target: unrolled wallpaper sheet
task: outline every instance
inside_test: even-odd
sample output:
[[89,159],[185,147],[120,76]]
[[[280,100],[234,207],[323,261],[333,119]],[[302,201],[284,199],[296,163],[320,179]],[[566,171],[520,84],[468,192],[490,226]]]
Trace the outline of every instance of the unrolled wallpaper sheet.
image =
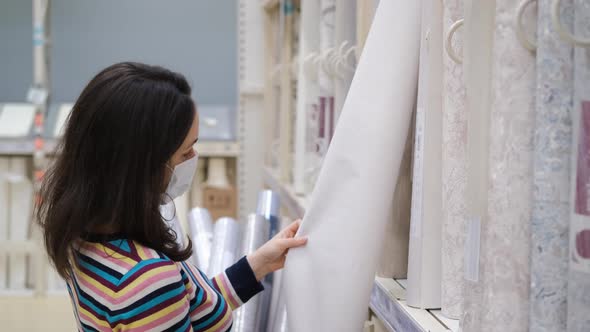
[[441,298],[441,246],[442,180],[441,176],[442,122],[442,33],[442,2],[438,0],[422,0],[422,11],[420,63],[416,117],[414,159],[411,218],[409,246],[407,304],[412,307],[427,308],[440,308]]
[[[467,222],[465,207],[465,190],[467,178],[467,158],[466,154],[467,140],[467,116],[465,106],[465,86],[462,65],[455,62],[448,56],[447,52],[443,52],[443,62],[444,66],[443,81],[442,140],[442,228],[442,255],[441,274],[442,278],[441,291],[441,306],[443,315],[455,319],[459,319],[462,309],[462,297],[465,233]],[[452,24],[464,16],[463,7],[463,0],[445,0],[443,12],[443,28],[442,33],[446,35]],[[453,38],[452,47],[458,54],[462,54],[464,33],[459,29]]]
[[416,96],[419,50],[421,1],[392,0],[381,2],[378,9],[339,121],[338,127],[326,157],[299,233],[310,238],[307,246],[289,252],[284,273],[284,288],[287,298],[289,332],[332,331],[360,331],[366,318],[368,305],[384,233],[389,214]]
[[399,174],[395,188],[390,218],[386,225],[385,233],[385,237],[380,255],[380,259],[377,271],[377,276],[388,278],[407,278],[409,238],[410,218],[412,187],[412,163],[414,140],[414,129],[415,121],[412,121],[407,135],[401,166],[400,164]]
[[[466,284],[466,295],[462,331],[527,331],[529,324],[530,252],[530,232],[532,185],[535,66],[535,56],[523,47],[516,38],[514,17],[519,3],[511,0],[497,0],[495,4],[482,1],[473,1],[470,14],[475,24],[465,27],[465,31],[491,28],[492,40],[491,60],[487,65],[491,70],[491,76],[485,77],[486,68],[466,68],[476,73],[474,80],[467,79],[468,99],[477,95],[469,92],[483,87],[476,80],[491,82],[489,128],[473,132],[473,136],[489,134],[489,154],[481,154],[487,150],[470,151],[470,169],[473,164],[489,162],[488,173],[480,175],[476,173],[482,169],[476,168],[474,174],[484,178],[468,177],[478,185],[490,181],[485,187],[478,187],[483,193],[475,198],[478,191],[468,192],[468,202],[479,207],[487,205],[487,209],[474,217],[470,222],[469,266],[466,265],[466,276],[471,282]],[[468,40],[469,62],[486,51],[487,39]],[[469,108],[469,113],[478,117],[482,108]],[[481,241],[477,247],[474,243],[478,230]],[[474,271],[472,265],[478,262],[479,271]],[[489,21],[488,14],[496,16]],[[473,253],[479,249],[479,256]],[[476,104],[482,100],[472,100]]]
[[[572,217],[570,223],[570,235],[569,239],[570,245],[568,286],[567,323],[568,332],[577,332],[588,331],[590,323],[590,210],[587,204],[590,179],[590,163],[589,159],[590,143],[590,48],[575,47],[574,109],[576,113],[574,128],[577,132],[574,135],[575,140],[573,151],[577,162],[573,165],[574,183],[571,188],[574,192]],[[590,3],[586,0],[574,0],[575,8],[575,34],[581,37],[588,38],[590,34]]]
[[[535,113],[533,206],[531,224],[531,272],[530,295],[530,331],[541,332],[566,331],[567,311],[567,282],[569,231],[570,160],[572,148],[573,48],[558,36],[551,19],[553,0],[538,0],[536,111]],[[573,15],[563,15],[563,21],[570,29],[573,24]],[[571,8],[572,0],[563,1],[563,8]]]
[[[21,157],[13,157],[10,161],[10,173],[9,177],[10,197],[9,204],[10,208],[9,219],[9,240],[16,241],[27,241],[29,228],[32,216],[32,209],[33,191],[32,184],[27,175],[28,171],[27,158]],[[9,257],[9,288],[20,290],[25,288],[26,282],[26,254],[11,254]]]
[[[9,187],[6,176],[10,168],[10,163],[9,158],[0,158],[0,241],[4,241],[8,240],[8,230],[9,206]],[[0,253],[0,289],[5,289],[7,285],[8,262],[6,253]]]

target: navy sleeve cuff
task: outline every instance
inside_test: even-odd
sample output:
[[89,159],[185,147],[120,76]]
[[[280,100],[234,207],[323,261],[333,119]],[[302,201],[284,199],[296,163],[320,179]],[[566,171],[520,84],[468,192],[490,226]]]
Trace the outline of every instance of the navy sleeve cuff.
[[244,304],[245,303],[258,293],[264,290],[264,287],[261,283],[257,281],[254,273],[250,265],[245,256],[235,264],[226,269],[226,274],[236,293]]

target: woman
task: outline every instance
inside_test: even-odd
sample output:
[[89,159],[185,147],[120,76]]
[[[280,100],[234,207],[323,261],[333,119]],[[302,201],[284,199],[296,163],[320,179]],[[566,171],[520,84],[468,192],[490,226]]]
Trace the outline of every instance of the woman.
[[210,280],[199,270],[185,261],[192,255],[192,243],[183,249],[176,242],[177,235],[167,225],[160,213],[160,205],[184,193],[190,187],[198,156],[193,147],[198,138],[199,120],[188,83],[182,75],[162,68],[136,63],[120,63],[105,69],[90,81],[73,107],[55,163],[46,175],[41,191],[42,199],[38,206],[38,217],[44,231],[45,244],[49,257],[60,275],[66,280],[80,331],[229,331],[232,324],[232,311],[263,289],[259,281],[267,274],[283,267],[287,249],[304,245],[307,239],[293,238],[300,224],[295,222],[254,253],[243,258],[220,275]]

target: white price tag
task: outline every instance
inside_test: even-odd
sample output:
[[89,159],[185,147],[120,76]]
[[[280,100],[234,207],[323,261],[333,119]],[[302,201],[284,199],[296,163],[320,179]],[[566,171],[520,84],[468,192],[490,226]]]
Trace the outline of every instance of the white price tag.
[[478,282],[479,278],[479,267],[480,247],[481,225],[481,220],[479,217],[475,217],[470,220],[468,225],[464,256],[465,262],[464,279],[474,282]]

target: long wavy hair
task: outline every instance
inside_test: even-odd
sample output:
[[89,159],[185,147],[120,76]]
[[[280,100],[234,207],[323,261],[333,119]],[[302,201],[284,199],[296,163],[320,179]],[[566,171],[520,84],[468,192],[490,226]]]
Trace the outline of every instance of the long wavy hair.
[[70,277],[76,245],[81,237],[98,229],[114,229],[116,233],[161,252],[176,261],[187,260],[193,249],[189,238],[187,248],[182,248],[176,243],[177,234],[167,226],[160,213],[160,209],[166,185],[166,163],[181,145],[187,135],[196,115],[196,109],[191,96],[191,88],[182,75],[160,67],[136,63],[126,62],[112,65],[96,75],[84,89],[75,104],[67,122],[64,135],[58,147],[55,160],[44,177],[40,193],[42,198],[36,207],[37,222],[42,226],[45,246],[49,257],[60,275],[66,279]]

